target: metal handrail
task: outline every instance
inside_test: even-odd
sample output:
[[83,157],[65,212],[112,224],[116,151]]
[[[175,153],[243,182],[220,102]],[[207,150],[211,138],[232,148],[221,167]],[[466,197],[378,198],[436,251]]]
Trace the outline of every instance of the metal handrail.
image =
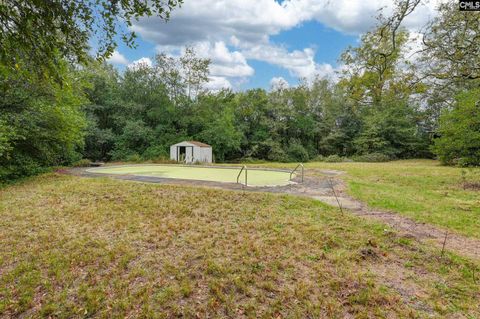
[[247,176],[247,172],[248,170],[246,165],[243,165],[238,175],[237,176],[237,184],[239,183],[239,179],[243,170],[245,170],[245,184],[243,185],[248,186],[247,181],[248,181]]
[[300,167],[301,167],[301,181],[303,184],[304,180],[304,165],[301,163],[299,163],[290,173],[290,180],[289,178],[290,182],[292,180],[292,176],[296,170]]

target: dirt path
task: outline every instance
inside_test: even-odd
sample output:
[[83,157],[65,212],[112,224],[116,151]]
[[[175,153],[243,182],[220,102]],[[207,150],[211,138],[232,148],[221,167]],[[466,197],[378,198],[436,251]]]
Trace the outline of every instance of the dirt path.
[[[260,192],[283,193],[310,197],[336,207],[347,210],[356,215],[382,222],[396,230],[400,235],[410,237],[419,241],[428,242],[441,249],[445,240],[446,230],[429,224],[418,222],[394,212],[385,211],[369,208],[363,203],[350,197],[346,193],[346,187],[340,176],[344,173],[340,171],[309,169],[303,183],[299,183],[278,187],[250,187],[244,188],[240,185],[235,184],[190,180],[186,180],[128,175],[112,175],[87,172],[85,168],[74,168],[63,172],[79,176],[94,177],[107,176],[119,179],[143,182],[210,187],[217,188]],[[448,232],[445,249],[464,256],[480,260],[480,240]]]
[[386,224],[393,228],[401,235],[411,237],[419,241],[425,241],[431,243],[442,249],[445,241],[445,249],[450,250],[460,255],[476,259],[480,259],[480,240],[453,233],[433,225],[415,221],[398,213],[373,209],[362,202],[354,199],[347,195],[345,191],[346,187],[342,179],[338,177],[343,173],[339,172],[335,177],[335,185],[328,194],[317,196],[311,196],[311,197],[333,206],[348,210],[356,215],[376,220]]

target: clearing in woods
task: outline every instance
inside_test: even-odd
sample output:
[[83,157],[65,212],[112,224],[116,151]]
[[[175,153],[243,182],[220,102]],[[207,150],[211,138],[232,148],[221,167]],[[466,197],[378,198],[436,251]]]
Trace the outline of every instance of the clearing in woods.
[[[59,174],[47,174],[0,189],[0,312],[3,316],[64,317],[146,317],[300,317],[480,317],[480,288],[479,281],[480,265],[477,260],[459,256],[448,250],[442,255],[441,248],[427,244],[374,220],[366,219],[306,197],[258,192],[243,192],[200,187],[138,183],[107,178],[88,178]],[[475,214],[475,198],[459,186],[458,170],[441,168],[432,163],[397,162],[382,164],[335,164],[311,163],[309,171],[314,175],[325,169],[342,169],[350,195],[361,197],[368,202],[377,197],[371,189],[375,184],[386,199],[378,204],[395,203],[400,197],[397,192],[428,196],[420,203],[426,207],[435,200],[440,204],[450,203],[449,196],[439,200],[436,190],[444,188],[443,192],[458,192],[463,206]],[[438,170],[448,175],[436,174],[434,178],[446,182],[428,191],[407,180],[424,181],[419,175],[425,176]],[[399,210],[400,214],[421,218],[427,214],[418,207],[411,213]],[[399,189],[389,188],[395,179],[399,181]],[[455,223],[444,223],[453,233]],[[366,188],[359,193],[358,183]],[[394,167],[406,168],[394,173]],[[439,208],[434,214],[443,214]],[[432,178],[425,183],[434,184]]]

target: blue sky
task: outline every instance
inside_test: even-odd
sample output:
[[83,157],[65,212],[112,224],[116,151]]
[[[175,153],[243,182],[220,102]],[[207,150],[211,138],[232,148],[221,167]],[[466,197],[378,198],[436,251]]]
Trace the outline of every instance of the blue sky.
[[[199,56],[211,59],[209,89],[219,89],[225,87],[240,90],[256,87],[268,88],[274,83],[283,82],[293,86],[302,78],[310,80],[317,76],[334,78],[336,69],[340,67],[338,59],[342,51],[350,45],[355,46],[361,34],[373,26],[379,9],[383,7],[387,15],[391,7],[392,1],[384,0],[285,0],[281,2],[273,0],[185,0],[182,7],[174,11],[169,22],[165,23],[156,17],[142,18],[130,28],[138,34],[137,49],[130,49],[121,43],[109,61],[121,70],[140,60],[149,64],[155,53],[164,52],[173,56],[178,56],[186,46],[193,46]],[[404,25],[413,32],[424,24],[432,15],[436,0],[418,9]]]

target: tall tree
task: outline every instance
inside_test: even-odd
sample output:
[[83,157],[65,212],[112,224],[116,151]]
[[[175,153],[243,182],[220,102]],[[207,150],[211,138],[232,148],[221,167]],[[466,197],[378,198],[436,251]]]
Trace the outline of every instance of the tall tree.
[[438,132],[440,137],[436,139],[433,149],[443,163],[448,164],[457,164],[463,166],[480,166],[480,88],[476,88],[462,93],[457,97],[455,106],[451,110],[445,109],[440,119],[440,126]]
[[83,84],[75,73],[64,63],[58,67],[64,79],[64,85],[59,85],[55,83],[34,82],[26,80],[27,74],[12,72],[4,66],[0,66],[0,182],[37,173],[49,166],[67,164],[79,158],[79,152],[83,144],[83,129],[85,125],[85,119],[80,107],[85,101],[82,91]]
[[459,11],[456,3],[448,2],[440,5],[438,9],[438,15],[426,25],[422,39],[423,46],[420,52],[419,66],[417,71],[421,77],[425,78],[430,88],[422,96],[428,103],[428,111],[431,115],[430,131],[435,131],[438,126],[438,120],[443,109],[453,107],[457,102],[455,98],[461,91],[472,89],[480,85],[480,12],[469,12]]
[[73,1],[55,0],[44,1],[32,0],[2,0],[0,4],[0,62],[11,69],[27,68],[41,75],[45,73],[52,74],[58,77],[62,74],[57,71],[57,66],[60,60],[65,59],[73,63],[83,63],[87,61],[89,54],[89,39],[95,43],[97,57],[102,59],[110,56],[116,47],[118,34],[127,46],[134,46],[135,33],[128,30],[125,26],[130,27],[133,21],[143,16],[157,15],[162,19],[167,20],[172,10],[182,2],[182,0],[113,0],[109,1],[91,0],[77,0]]

